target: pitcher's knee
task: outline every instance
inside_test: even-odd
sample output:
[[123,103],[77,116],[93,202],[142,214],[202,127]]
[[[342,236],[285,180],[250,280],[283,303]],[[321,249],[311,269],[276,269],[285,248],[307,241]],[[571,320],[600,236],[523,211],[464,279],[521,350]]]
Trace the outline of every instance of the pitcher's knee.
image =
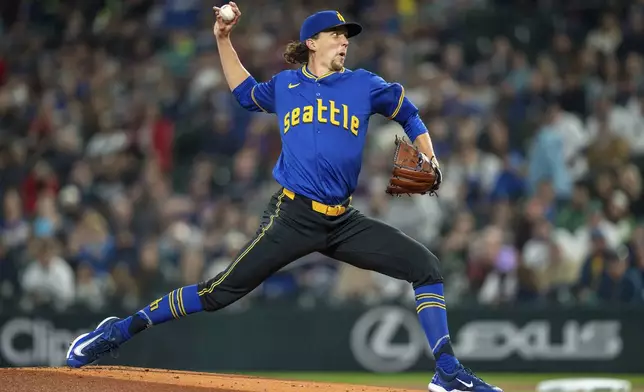
[[244,288],[233,288],[226,284],[221,277],[221,273],[215,277],[207,281],[199,283],[198,288],[198,294],[205,312],[213,312],[221,309],[235,302],[250,292],[251,291]]
[[419,245],[412,260],[414,261],[412,268],[412,272],[410,281],[414,288],[430,284],[441,283],[443,280],[440,270],[440,262],[437,256],[435,255],[425,247],[419,244]]

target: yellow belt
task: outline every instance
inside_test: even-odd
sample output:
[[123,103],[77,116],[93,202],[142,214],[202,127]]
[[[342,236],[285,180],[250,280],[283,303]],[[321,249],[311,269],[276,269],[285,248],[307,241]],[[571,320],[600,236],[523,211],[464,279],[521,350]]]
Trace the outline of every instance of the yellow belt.
[[[319,213],[329,216],[338,216],[346,213],[347,207],[343,205],[336,205],[332,206],[321,203],[311,199],[311,206],[313,210]],[[295,199],[295,193],[283,187],[283,194],[290,199],[293,200]],[[349,197],[349,204],[353,198]]]

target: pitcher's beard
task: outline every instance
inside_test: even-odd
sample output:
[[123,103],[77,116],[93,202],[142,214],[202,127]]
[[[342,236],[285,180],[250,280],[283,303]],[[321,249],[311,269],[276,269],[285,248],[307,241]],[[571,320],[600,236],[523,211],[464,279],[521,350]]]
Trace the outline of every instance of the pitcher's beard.
[[341,71],[344,66],[342,61],[335,59],[334,59],[331,64],[331,69],[336,72]]

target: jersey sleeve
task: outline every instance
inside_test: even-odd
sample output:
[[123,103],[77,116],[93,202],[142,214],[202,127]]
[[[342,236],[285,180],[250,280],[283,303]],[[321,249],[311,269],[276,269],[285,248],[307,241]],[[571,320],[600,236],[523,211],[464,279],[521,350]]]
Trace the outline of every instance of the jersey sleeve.
[[373,73],[367,72],[367,76],[369,81],[370,90],[371,110],[372,114],[380,114],[399,123],[403,128],[408,137],[413,142],[419,135],[429,132],[418,114],[419,110],[405,95],[404,87],[398,83],[388,83],[381,77]]
[[275,76],[268,81],[259,83],[250,75],[248,78],[233,90],[233,94],[239,103],[244,109],[255,112],[275,113]]
[[370,89],[370,95],[372,114],[380,114],[389,119],[395,120],[402,123],[414,114],[418,113],[418,109],[405,97],[405,91],[403,86],[398,83],[391,83],[387,82],[381,77],[373,73],[367,72],[367,77],[369,81]]

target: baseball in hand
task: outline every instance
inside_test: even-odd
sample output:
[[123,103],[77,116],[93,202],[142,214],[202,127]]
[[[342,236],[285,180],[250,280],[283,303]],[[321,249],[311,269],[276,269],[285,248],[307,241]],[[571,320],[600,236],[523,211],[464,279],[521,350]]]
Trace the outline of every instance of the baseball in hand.
[[219,14],[223,20],[223,21],[227,22],[231,22],[235,18],[235,14],[232,8],[229,4],[226,4],[221,7],[219,11]]

